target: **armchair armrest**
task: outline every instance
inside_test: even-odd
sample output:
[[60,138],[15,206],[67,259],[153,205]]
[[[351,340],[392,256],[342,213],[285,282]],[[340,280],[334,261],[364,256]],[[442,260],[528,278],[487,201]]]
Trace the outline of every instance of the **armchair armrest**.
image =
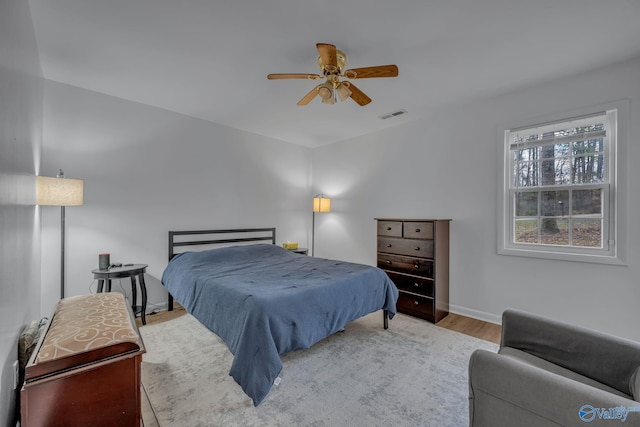
[[508,309],[503,312],[501,348],[510,347],[518,349],[585,376],[616,389],[640,401],[640,343],[572,325],[513,309]]
[[640,422],[640,402],[628,399],[525,363],[513,358],[483,350],[476,350],[471,356],[469,365],[470,427],[499,427],[503,426],[536,427],[569,426],[584,427],[588,421],[588,426],[611,426],[611,419],[604,419],[604,411],[627,421],[624,425],[635,425]]

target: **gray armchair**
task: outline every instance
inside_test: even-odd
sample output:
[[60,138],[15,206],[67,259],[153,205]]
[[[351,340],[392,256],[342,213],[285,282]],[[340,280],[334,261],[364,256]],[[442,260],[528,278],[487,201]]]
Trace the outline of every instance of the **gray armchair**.
[[570,325],[513,309],[503,312],[502,337],[498,353],[481,350],[474,351],[469,361],[470,427],[484,427],[609,426],[640,426],[640,343]]

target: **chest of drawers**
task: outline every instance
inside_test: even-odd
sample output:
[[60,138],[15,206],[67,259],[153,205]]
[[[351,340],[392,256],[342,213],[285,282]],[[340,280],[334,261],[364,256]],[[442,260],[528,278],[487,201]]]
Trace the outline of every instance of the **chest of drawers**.
[[449,219],[415,219],[377,218],[377,266],[385,271],[397,286],[400,292],[397,307],[398,311],[437,323],[449,313]]

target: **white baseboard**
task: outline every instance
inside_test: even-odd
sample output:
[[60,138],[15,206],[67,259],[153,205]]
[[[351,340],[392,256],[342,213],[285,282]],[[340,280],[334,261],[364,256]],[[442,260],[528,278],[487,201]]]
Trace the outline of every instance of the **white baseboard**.
[[453,305],[450,305],[450,312],[456,314],[462,315],[468,317],[496,324],[501,325],[502,317],[501,315],[497,315],[476,310],[465,307]]

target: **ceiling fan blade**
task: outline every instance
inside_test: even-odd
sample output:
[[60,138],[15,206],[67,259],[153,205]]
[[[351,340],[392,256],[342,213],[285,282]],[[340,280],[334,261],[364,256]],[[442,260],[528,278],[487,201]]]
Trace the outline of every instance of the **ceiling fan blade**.
[[349,85],[349,89],[351,93],[350,97],[357,103],[361,106],[367,105],[367,104],[371,102],[371,98],[370,98],[354,85],[348,81]]
[[286,73],[284,74],[269,74],[268,73],[267,78],[271,80],[280,79],[315,79],[322,78],[322,76],[316,74],[298,73]]
[[322,63],[325,67],[328,65],[334,68],[337,67],[337,63],[336,48],[334,45],[322,43],[317,43],[316,46],[320,56]]
[[398,67],[392,64],[391,65],[387,65],[368,67],[351,69],[344,72],[344,76],[350,79],[369,78],[390,77],[394,77],[398,76]]
[[315,87],[300,100],[297,104],[297,105],[302,106],[306,105],[318,95],[318,91],[321,85],[319,85]]

